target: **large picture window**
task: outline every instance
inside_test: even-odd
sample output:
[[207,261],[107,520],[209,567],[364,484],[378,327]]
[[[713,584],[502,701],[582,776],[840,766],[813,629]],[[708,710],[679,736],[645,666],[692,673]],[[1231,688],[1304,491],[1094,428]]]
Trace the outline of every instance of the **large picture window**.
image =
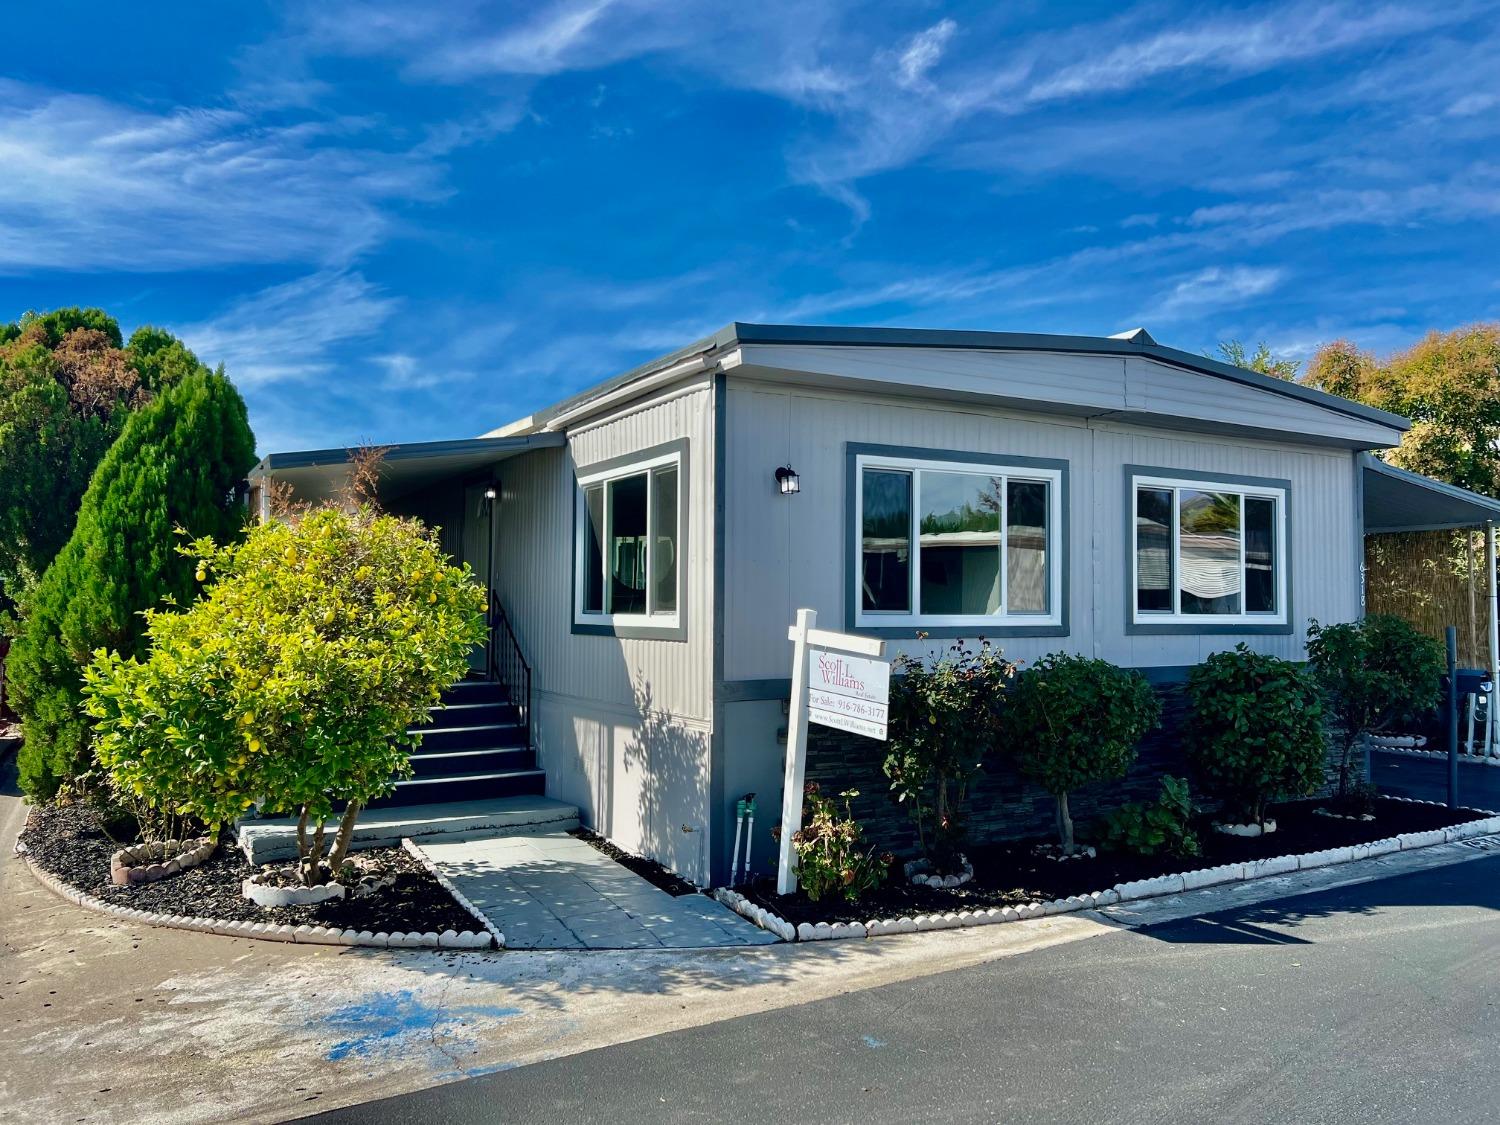
[[1131,479],[1133,621],[1139,625],[1160,624],[1275,625],[1287,622],[1285,487],[1135,474]]
[[854,623],[857,627],[990,626],[1060,626],[1062,469],[996,462],[926,459],[860,454],[855,457]]
[[575,624],[677,628],[681,578],[680,549],[682,521],[681,452],[675,452],[580,475],[575,542]]

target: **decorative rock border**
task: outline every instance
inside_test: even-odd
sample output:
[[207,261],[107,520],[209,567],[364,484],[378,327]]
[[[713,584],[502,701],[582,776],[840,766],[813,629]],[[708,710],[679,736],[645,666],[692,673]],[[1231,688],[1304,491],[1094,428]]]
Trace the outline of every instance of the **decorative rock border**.
[[[1446,762],[1448,757],[1446,751],[1417,749],[1377,745],[1372,747],[1372,752]],[[1491,757],[1467,754],[1459,752],[1458,761],[1488,766],[1500,766],[1500,757]]]
[[144,843],[123,848],[113,853],[110,859],[111,882],[115,885],[126,886],[146,882],[154,882],[173,874],[196,867],[213,855],[218,843],[212,836],[198,838]]
[[391,948],[490,949],[495,939],[491,932],[455,931],[416,933],[359,931],[319,926],[232,921],[164,914],[134,909],[103,901],[68,885],[33,862],[19,841],[15,850],[39,882],[60,897],[82,907],[126,921],[162,927],[271,941],[337,946]]
[[973,866],[965,855],[959,854],[963,869],[957,874],[951,874],[944,876],[932,874],[930,862],[924,859],[907,862],[903,866],[903,873],[910,883],[938,888],[951,888],[963,885],[971,881],[974,876]]
[[[870,920],[863,923],[800,923],[796,927],[730,889],[718,888],[713,896],[746,918],[786,940],[812,941],[930,931],[992,924],[1092,909],[1234,882],[1241,882],[1442,844],[1500,832],[1500,815],[1492,815],[1440,829],[1406,833],[1366,843],[1307,853],[1265,858],[1117,884],[1107,890],[1021,905]],[[1437,805],[1441,804],[1417,799],[1388,797],[1409,803]]]
[[1262,823],[1213,823],[1213,830],[1225,835],[1250,838],[1273,834],[1277,829],[1277,822],[1271,818],[1266,818]]
[[401,846],[420,863],[423,867],[454,899],[457,903],[475,919],[492,938],[497,948],[505,948],[504,935],[483,912],[476,908],[421,850],[419,845],[410,838],[404,838]]
[[279,907],[314,904],[345,897],[346,889],[342,883],[330,882],[314,886],[288,885],[261,882],[258,876],[251,876],[242,880],[242,896],[262,907]]

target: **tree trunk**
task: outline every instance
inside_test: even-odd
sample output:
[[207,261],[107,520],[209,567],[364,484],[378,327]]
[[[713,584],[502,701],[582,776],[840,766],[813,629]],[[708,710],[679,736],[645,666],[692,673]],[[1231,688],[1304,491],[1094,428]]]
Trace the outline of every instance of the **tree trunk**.
[[352,835],[361,806],[358,802],[349,802],[343,815],[335,838],[333,850],[329,858],[330,876],[335,878],[344,861],[352,841]]
[[1062,792],[1056,795],[1057,809],[1057,824],[1064,855],[1072,855],[1075,851],[1073,820],[1070,813],[1067,792]]
[[309,809],[304,805],[301,810],[297,826],[296,834],[298,850],[298,870],[299,878],[305,883],[308,860],[309,846],[307,835],[307,824],[309,816]]

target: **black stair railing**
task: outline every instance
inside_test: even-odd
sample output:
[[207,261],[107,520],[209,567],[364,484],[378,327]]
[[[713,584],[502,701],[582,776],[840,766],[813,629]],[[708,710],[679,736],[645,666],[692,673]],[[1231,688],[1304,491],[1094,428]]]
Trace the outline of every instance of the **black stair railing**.
[[491,590],[489,600],[490,650],[488,662],[491,678],[507,688],[512,703],[516,706],[526,737],[526,746],[531,747],[531,670],[522,653],[520,645],[499,597]]

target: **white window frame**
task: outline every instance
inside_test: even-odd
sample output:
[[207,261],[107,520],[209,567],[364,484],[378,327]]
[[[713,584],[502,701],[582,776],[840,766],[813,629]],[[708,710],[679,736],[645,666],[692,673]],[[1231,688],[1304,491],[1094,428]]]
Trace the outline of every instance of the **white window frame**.
[[[914,627],[1061,627],[1063,620],[1062,594],[1063,586],[1063,470],[996,461],[966,461],[899,457],[861,453],[854,456],[854,507],[852,519],[851,580],[854,592],[855,628]],[[1001,479],[1004,490],[1011,480],[1044,483],[1048,485],[1047,566],[1047,612],[1009,612],[1008,540],[1005,515],[1002,511],[999,546],[1002,607],[996,614],[920,614],[920,547],[921,475],[923,471],[980,475]],[[866,470],[886,470],[911,473],[909,588],[911,611],[867,611],[863,605],[863,483]]]
[[[1130,486],[1129,557],[1131,622],[1136,625],[1191,625],[1195,626],[1238,625],[1287,625],[1288,619],[1287,489],[1281,486],[1252,484],[1210,478],[1179,477],[1132,473]],[[1240,523],[1239,556],[1242,612],[1235,614],[1187,613],[1181,612],[1180,551],[1180,494],[1182,490],[1231,494],[1240,497]],[[1160,611],[1141,610],[1139,606],[1138,497],[1142,488],[1172,491],[1171,557],[1172,609]],[[1273,531],[1274,539],[1275,611],[1244,612],[1246,585],[1243,579],[1245,566],[1244,503],[1246,498],[1270,499],[1274,501]]]
[[[593,473],[586,472],[577,478],[575,496],[574,565],[574,624],[642,629],[671,630],[680,628],[685,590],[686,560],[681,548],[685,540],[686,494],[681,450],[674,450],[658,456],[618,465]],[[604,493],[601,559],[604,605],[608,604],[612,511],[609,482],[640,475],[646,475],[648,545],[646,555],[646,583],[647,611],[643,614],[619,614],[585,612],[588,528],[586,490],[593,485],[602,485]],[[676,608],[670,613],[653,613],[656,596],[654,569],[655,543],[652,534],[657,516],[655,491],[650,478],[651,470],[671,465],[677,472],[676,525]]]

